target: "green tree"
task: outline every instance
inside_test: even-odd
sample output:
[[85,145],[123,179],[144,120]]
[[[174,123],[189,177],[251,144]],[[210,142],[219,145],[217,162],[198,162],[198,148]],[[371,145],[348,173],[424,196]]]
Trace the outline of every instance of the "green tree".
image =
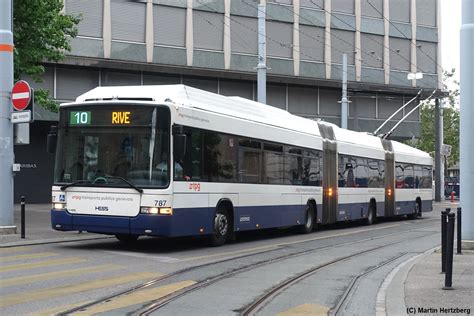
[[[46,71],[42,63],[46,61],[57,62],[65,58],[65,53],[71,49],[69,39],[77,35],[77,26],[81,17],[64,14],[62,11],[63,7],[63,0],[14,0],[14,6],[13,23],[14,43],[15,47],[14,52],[14,80],[17,81],[23,76],[27,75],[37,82],[42,82],[41,75]],[[39,89],[35,91],[35,102],[40,105],[52,111],[57,112],[57,103],[52,100],[48,94],[48,90]]]
[[[460,114],[457,106],[459,93],[459,83],[453,80],[454,69],[450,72],[444,72],[444,87],[447,92],[448,90],[448,96],[445,100],[443,111],[443,121],[444,143],[452,146],[451,154],[447,160],[447,167],[452,166],[458,162],[459,158],[459,141],[460,119]],[[434,127],[435,117],[434,113],[435,109],[434,101],[428,101],[421,105],[420,113],[421,119],[421,133],[420,138],[415,141],[413,145],[417,148],[430,153],[435,152],[435,132]],[[447,83],[452,80],[454,88],[449,88]]]

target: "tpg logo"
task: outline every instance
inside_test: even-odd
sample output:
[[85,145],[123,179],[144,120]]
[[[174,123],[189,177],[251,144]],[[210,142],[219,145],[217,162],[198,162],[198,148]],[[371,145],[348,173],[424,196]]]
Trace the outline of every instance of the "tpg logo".
[[106,212],[110,209],[106,206],[95,206],[95,210],[98,211]]

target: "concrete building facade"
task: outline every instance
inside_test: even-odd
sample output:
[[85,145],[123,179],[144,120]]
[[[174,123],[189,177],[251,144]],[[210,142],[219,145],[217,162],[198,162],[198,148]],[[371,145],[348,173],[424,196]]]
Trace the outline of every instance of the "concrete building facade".
[[[81,94],[97,86],[127,85],[174,84],[180,83],[224,95],[235,96],[256,100],[257,30],[258,3],[266,3],[267,103],[304,117],[324,120],[340,124],[341,104],[342,53],[348,55],[349,129],[372,132],[387,118],[423,88],[426,96],[441,85],[439,21],[439,0],[168,0],[65,0],[65,13],[82,16],[82,20],[78,27],[78,36],[71,41],[72,49],[65,60],[57,64],[47,64],[43,82],[32,86],[47,89],[58,102],[71,101]],[[394,138],[405,139],[420,136],[419,111],[415,111],[394,133]],[[32,133],[44,132],[44,125],[53,125],[57,115],[38,109],[38,122],[32,125]],[[414,107],[413,103],[396,116],[387,129]],[[422,80],[407,80],[407,73],[423,72]],[[44,143],[25,146],[44,155]],[[30,180],[19,175],[17,183]],[[34,194],[42,199],[45,193]]]

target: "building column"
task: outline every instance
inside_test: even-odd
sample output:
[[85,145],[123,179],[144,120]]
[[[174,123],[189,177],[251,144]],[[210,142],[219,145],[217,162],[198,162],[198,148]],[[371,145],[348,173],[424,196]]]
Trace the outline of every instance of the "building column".
[[383,5],[384,30],[384,41],[383,60],[384,74],[385,84],[389,84],[390,82],[390,49],[389,47],[390,43],[389,39],[390,25],[389,21],[390,17],[389,12],[389,0],[384,0]]
[[193,1],[191,0],[187,0],[187,5],[186,26],[186,48],[187,66],[192,66],[193,64],[193,49],[194,51],[193,42]]
[[[416,33],[417,28],[416,7],[416,0],[411,0],[410,3],[411,3],[410,14],[410,18],[412,33],[411,39],[410,62],[410,72],[415,74],[418,71],[417,66],[417,54]],[[412,86],[416,88],[416,79],[412,79]]]
[[355,39],[355,63],[356,81],[361,81],[362,56],[361,43],[361,31],[360,33],[361,25],[361,0],[355,0],[355,22],[356,26]]
[[326,79],[331,79],[331,65],[332,61],[331,54],[331,46],[332,48],[331,39],[331,0],[325,0],[324,2],[325,16],[325,55],[324,57],[325,61]]
[[111,30],[111,1],[109,0],[104,0],[103,5],[104,5],[103,10],[103,38],[104,54],[104,58],[110,58],[111,54],[111,43],[112,39]]
[[293,54],[294,76],[299,76],[300,62],[300,34],[299,30],[300,4],[300,0],[293,0],[294,21],[293,26]]
[[147,0],[146,15],[146,39],[145,37],[146,45],[146,58],[148,63],[152,63],[153,61],[154,39],[154,33],[153,8],[154,10],[153,4],[153,0]]
[[226,70],[230,69],[231,57],[231,37],[230,18],[231,0],[225,0],[224,3],[224,24],[223,28],[224,32],[223,44],[224,60],[224,66]]

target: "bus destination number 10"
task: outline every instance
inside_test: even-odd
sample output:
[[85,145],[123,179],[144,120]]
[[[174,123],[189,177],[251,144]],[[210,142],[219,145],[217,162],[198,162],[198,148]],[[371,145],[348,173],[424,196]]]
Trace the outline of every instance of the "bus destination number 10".
[[90,125],[91,121],[91,112],[89,111],[71,111],[70,114],[70,124],[73,125]]

